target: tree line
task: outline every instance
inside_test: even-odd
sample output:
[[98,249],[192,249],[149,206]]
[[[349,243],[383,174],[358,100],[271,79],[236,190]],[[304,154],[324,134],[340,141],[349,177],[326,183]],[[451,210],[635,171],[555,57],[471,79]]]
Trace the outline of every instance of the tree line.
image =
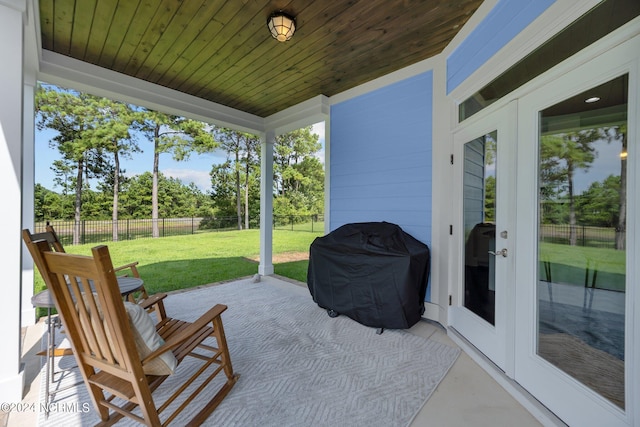
[[[113,237],[117,240],[117,219],[122,218],[148,218],[198,216],[236,216],[239,229],[248,228],[249,218],[259,214],[260,140],[258,136],[216,126],[198,121],[47,84],[39,84],[36,93],[36,126],[38,130],[50,129],[56,132],[49,142],[49,147],[58,151],[60,159],[53,162],[54,183],[62,189],[59,193],[35,183],[35,216],[37,220],[58,219],[75,220],[74,236],[80,236],[80,221],[88,219],[112,219],[114,224]],[[316,156],[322,147],[318,136],[307,127],[277,137],[274,146],[274,215],[311,215],[324,213],[324,166]],[[168,153],[175,161],[188,161],[192,154],[210,153],[216,150],[226,152],[226,162],[211,165],[211,189],[204,193],[193,184],[185,185],[179,180],[164,176],[160,171],[160,154]],[[120,165],[121,159],[129,159],[143,151],[143,147],[153,149],[153,162],[148,172],[128,178]],[[153,221],[153,237],[159,237],[157,221]],[[99,183],[95,189],[90,187],[90,179]]]
[[[627,150],[627,124],[599,127],[541,136],[540,147],[539,181],[540,207],[540,224],[569,225],[569,245],[577,245],[577,226],[605,227],[615,229],[615,249],[625,250],[626,218],[627,165],[624,155]],[[600,140],[608,144],[619,143],[623,154],[620,159],[619,173],[609,175],[601,181],[592,182],[587,189],[580,194],[576,194],[575,187],[576,173],[590,169],[597,156],[594,144]],[[484,220],[490,222],[495,221],[496,177],[491,175],[484,178]],[[496,145],[492,137],[485,140],[485,164],[494,166],[496,158]]]
[[[576,131],[543,136],[541,140],[540,153],[540,168],[541,224],[569,224],[569,245],[577,245],[576,225],[608,227],[615,228],[615,249],[625,250],[626,220],[627,164],[625,155],[627,151],[627,128],[625,124],[615,126],[591,128]],[[590,169],[597,155],[594,145],[596,141],[603,141],[609,144],[616,142],[621,144],[621,155],[619,174],[611,174],[601,181],[592,183],[582,194],[575,194],[575,176],[578,171]]]

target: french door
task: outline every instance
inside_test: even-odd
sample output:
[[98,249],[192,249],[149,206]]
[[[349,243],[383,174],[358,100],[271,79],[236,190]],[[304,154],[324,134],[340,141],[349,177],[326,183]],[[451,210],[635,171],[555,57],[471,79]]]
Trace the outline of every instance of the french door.
[[512,298],[513,277],[512,236],[513,213],[515,212],[514,181],[516,111],[514,103],[467,125],[454,134],[455,159],[456,177],[455,186],[463,197],[457,211],[462,213],[456,220],[461,231],[456,250],[461,263],[458,269],[458,280],[457,300],[450,310],[450,322],[453,327],[504,371],[508,357],[507,336],[507,321],[509,302]]
[[466,120],[454,133],[454,186],[456,193],[453,224],[459,228],[453,255],[459,262],[453,272],[453,299],[449,312],[449,325],[569,426],[628,426],[640,424],[640,244],[637,221],[640,216],[640,149],[640,35],[587,60],[572,58],[564,64],[564,71],[501,107]]
[[617,47],[557,78],[518,100],[517,209],[515,264],[517,278],[515,289],[514,379],[569,425],[592,426],[639,425],[638,335],[639,297],[637,264],[638,260],[638,174],[638,68],[640,40],[636,38]]

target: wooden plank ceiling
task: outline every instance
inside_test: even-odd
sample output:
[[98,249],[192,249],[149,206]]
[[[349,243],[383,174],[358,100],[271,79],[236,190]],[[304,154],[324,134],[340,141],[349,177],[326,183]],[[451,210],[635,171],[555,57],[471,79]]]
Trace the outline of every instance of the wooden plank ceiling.
[[[42,47],[48,50],[260,116],[265,117],[320,94],[331,96],[366,82],[440,53],[480,5],[483,0],[333,0],[329,1],[293,0],[39,0]],[[297,28],[291,41],[281,43],[272,38],[266,26],[268,15],[280,9],[296,18]]]

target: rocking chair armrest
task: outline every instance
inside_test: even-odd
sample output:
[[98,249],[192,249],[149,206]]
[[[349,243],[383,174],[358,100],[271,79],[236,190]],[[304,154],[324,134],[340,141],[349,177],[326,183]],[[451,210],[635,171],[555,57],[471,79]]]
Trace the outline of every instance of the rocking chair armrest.
[[137,265],[140,263],[136,261],[123,265],[114,268],[114,271],[117,272],[128,269],[130,269],[132,273],[133,277],[139,278],[140,277],[137,269]]
[[147,298],[139,302],[139,305],[143,307],[145,309],[147,309],[155,305],[159,305],[164,306],[163,299],[167,297],[167,293],[159,293],[150,296]]
[[192,337],[204,328],[209,326],[209,325],[214,319],[218,317],[227,309],[227,305],[217,304],[201,316],[198,319],[167,339],[164,344],[148,355],[142,361],[143,364],[167,351],[172,349],[180,345]]

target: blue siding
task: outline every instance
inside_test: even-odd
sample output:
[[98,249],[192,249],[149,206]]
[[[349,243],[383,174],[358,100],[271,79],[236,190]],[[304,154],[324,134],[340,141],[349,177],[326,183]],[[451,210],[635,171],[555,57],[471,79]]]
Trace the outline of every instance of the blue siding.
[[[432,192],[432,111],[433,75],[430,71],[341,103],[331,106],[331,149],[330,153],[331,181],[331,202],[330,229],[335,229],[344,224],[355,222],[385,221],[397,224],[417,239],[431,246]],[[430,294],[428,289],[427,300]]]
[[548,8],[556,0],[500,0],[484,19],[471,33],[451,54],[447,59],[447,93],[449,93],[465,80],[475,71]]

